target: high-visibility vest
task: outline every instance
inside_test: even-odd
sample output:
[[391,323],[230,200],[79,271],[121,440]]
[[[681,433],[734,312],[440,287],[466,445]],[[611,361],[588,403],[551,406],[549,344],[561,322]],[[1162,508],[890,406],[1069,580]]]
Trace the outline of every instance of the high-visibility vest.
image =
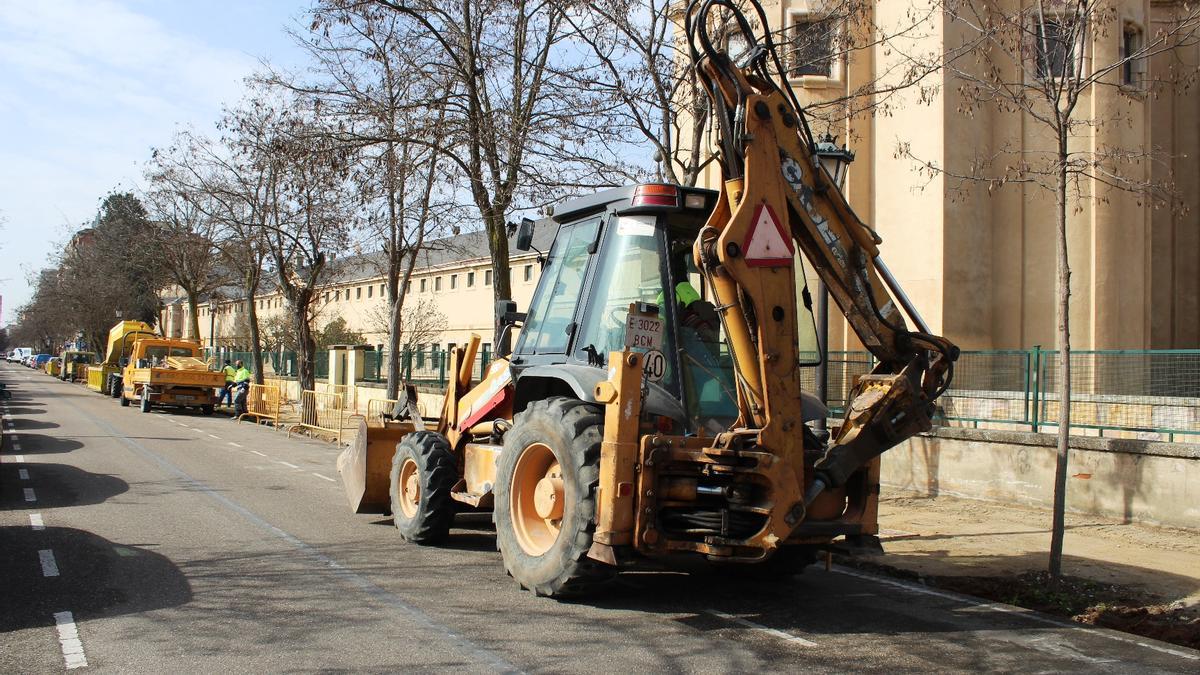
[[248,381],[251,377],[251,372],[244,367],[237,370],[234,376],[235,383],[239,383],[244,381]]
[[223,368],[226,383],[234,382],[235,378],[236,371],[233,366],[228,365]]

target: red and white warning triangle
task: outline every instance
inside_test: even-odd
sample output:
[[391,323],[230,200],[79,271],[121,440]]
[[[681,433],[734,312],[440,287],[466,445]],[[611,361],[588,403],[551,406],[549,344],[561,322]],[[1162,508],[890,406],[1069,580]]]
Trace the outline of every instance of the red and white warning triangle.
[[791,242],[771,207],[766,204],[760,204],[743,246],[745,261],[749,266],[787,266],[792,264],[794,252]]

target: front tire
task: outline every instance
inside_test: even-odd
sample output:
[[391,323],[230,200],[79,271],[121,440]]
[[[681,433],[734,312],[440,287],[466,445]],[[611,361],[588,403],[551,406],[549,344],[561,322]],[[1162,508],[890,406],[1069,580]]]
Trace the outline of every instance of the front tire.
[[559,597],[587,593],[612,577],[617,569],[587,557],[594,538],[603,416],[600,408],[574,399],[555,397],[533,402],[516,417],[512,429],[506,433],[497,471],[494,516],[498,543],[507,572],[522,586],[540,596]]
[[122,395],[120,395],[119,400],[121,407],[127,407],[130,405],[130,401],[127,399]]
[[458,479],[456,463],[446,438],[436,432],[419,431],[407,435],[397,444],[390,475],[391,509],[395,527],[403,539],[418,544],[432,544],[443,540],[448,536],[455,512],[454,502],[450,495]]

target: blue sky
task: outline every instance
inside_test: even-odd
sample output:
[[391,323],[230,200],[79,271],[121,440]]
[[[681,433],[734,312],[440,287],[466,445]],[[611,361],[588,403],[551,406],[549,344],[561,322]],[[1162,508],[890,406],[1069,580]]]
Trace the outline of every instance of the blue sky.
[[222,103],[235,103],[241,92],[241,80],[255,70],[263,59],[288,67],[302,62],[301,52],[284,32],[309,6],[308,0],[273,0],[237,2],[166,0],[0,0],[0,215],[6,222],[0,228],[0,294],[4,298],[0,325],[12,322],[16,310],[32,293],[26,276],[44,267],[53,247],[93,217],[103,196],[113,189],[136,189],[151,147],[167,144],[176,128],[189,125],[207,133],[220,115]]

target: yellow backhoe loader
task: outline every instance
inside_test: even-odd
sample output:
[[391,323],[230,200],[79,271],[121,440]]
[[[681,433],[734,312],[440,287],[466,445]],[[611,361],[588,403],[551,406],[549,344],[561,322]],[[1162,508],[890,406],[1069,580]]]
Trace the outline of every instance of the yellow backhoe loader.
[[[390,512],[402,538],[427,545],[446,538],[456,510],[491,509],[505,568],[521,586],[544,596],[587,593],[624,569],[698,564],[781,574],[795,573],[832,545],[876,545],[880,454],[931,425],[935,399],[948,387],[958,349],[930,332],[879,257],[880,238],[854,214],[817,155],[817,146],[793,93],[770,75],[783,70],[770,36],[756,37],[742,13],[729,11],[749,47],[739,64],[713,46],[711,13],[730,4],[708,0],[690,4],[685,24],[697,73],[711,99],[724,181],[719,192],[656,183],[620,188],[567,202],[542,222],[523,221],[515,247],[528,251],[534,227],[558,229],[527,313],[506,302],[497,308],[507,329],[521,328],[513,350],[492,363],[479,383],[471,383],[478,337],[451,353],[452,377],[436,420],[418,416],[411,389],[388,419],[365,425],[338,463],[352,508],[359,512]],[[814,365],[815,331],[803,265],[810,264],[878,366],[853,384],[844,417],[827,437],[812,424],[829,416],[823,403],[801,390],[801,371]],[[759,26],[769,25],[756,1]]]

